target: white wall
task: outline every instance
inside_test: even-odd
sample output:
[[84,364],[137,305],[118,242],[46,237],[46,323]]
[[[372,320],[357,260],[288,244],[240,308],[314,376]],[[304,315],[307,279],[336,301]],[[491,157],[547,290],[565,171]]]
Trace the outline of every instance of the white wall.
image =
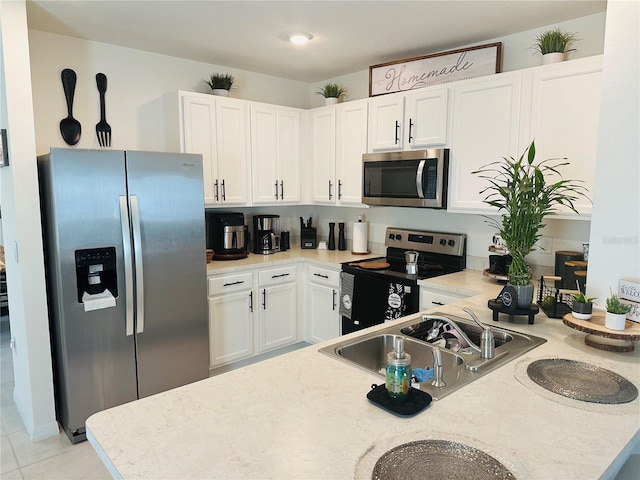
[[[602,54],[604,46],[605,22],[606,14],[603,12],[511,35],[489,39],[473,44],[459,46],[459,48],[498,42],[502,42],[502,71],[506,72],[541,65],[541,56],[529,48],[534,42],[539,33],[550,28],[559,27],[566,31],[576,33],[578,40],[572,46],[577,51],[568,53],[567,58],[574,59]],[[347,88],[347,100],[352,100],[369,97],[369,69],[311,84],[311,91],[315,93],[322,86],[329,82],[338,83]],[[316,107],[324,105],[324,98],[319,95],[313,95],[311,102],[311,107]]]
[[640,122],[639,79],[640,65],[639,60],[640,2],[630,1],[608,0],[607,18],[602,80],[603,84],[598,150],[596,168],[588,276],[588,294],[599,299],[595,302],[602,308],[610,288],[617,293],[618,279],[630,278],[640,282],[640,149],[639,142]]
[[77,75],[73,114],[82,123],[82,136],[77,148],[98,148],[94,125],[99,121],[99,99],[94,76],[101,71],[107,76],[106,117],[112,128],[112,147],[118,149],[141,149],[140,142],[139,109],[165,94],[179,89],[207,93],[210,89],[204,82],[213,72],[230,73],[236,78],[232,95],[245,99],[303,108],[308,108],[309,84],[204,63],[117,46],[37,31],[29,30],[30,49],[37,151],[38,155],[47,153],[51,147],[67,147],[60,134],[59,121],[68,115],[60,77],[63,68],[72,68]]
[[35,138],[32,106],[30,72],[25,5],[23,1],[0,2],[0,63],[3,67],[0,73],[0,126],[7,129],[10,166],[0,169],[2,219],[12,340],[14,344],[12,351],[15,384],[13,396],[28,435],[34,441],[59,433],[55,415],[49,332],[44,277],[44,264],[40,225],[39,197],[35,158]]

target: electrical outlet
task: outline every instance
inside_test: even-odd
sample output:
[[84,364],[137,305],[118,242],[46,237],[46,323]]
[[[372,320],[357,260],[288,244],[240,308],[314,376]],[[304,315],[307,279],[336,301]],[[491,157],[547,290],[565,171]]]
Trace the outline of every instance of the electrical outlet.
[[542,236],[536,244],[538,250],[540,254],[547,255],[551,255],[553,251],[553,238],[546,236]]

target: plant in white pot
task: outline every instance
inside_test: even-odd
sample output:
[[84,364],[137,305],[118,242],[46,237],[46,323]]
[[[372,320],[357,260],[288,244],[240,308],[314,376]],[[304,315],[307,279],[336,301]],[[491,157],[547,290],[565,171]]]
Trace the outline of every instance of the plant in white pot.
[[572,42],[577,41],[575,34],[562,31],[560,28],[555,28],[550,30],[546,30],[536,37],[536,43],[531,47],[542,55],[542,64],[552,63],[564,61],[565,53],[576,49],[571,49],[567,50],[567,48]]
[[593,303],[594,297],[587,297],[581,292],[576,293],[571,293],[574,299],[572,307],[572,316],[577,319],[583,320],[587,320],[591,319],[592,315],[593,307]]
[[612,330],[625,330],[626,314],[631,311],[631,305],[623,304],[619,299],[617,295],[611,292],[611,296],[606,301],[605,327]]
[[211,89],[214,95],[224,96],[228,96],[236,79],[232,75],[228,74],[221,74],[215,73],[210,75],[210,80],[204,80]]
[[508,283],[516,289],[518,308],[526,308],[531,305],[533,298],[532,272],[524,257],[533,251],[536,242],[542,237],[540,231],[545,225],[544,220],[546,216],[558,213],[558,207],[564,206],[579,214],[573,203],[581,197],[586,197],[586,189],[579,180],[563,179],[558,169],[569,163],[564,159],[557,158],[535,162],[535,143],[533,140],[530,145],[517,160],[512,157],[503,157],[502,161],[492,162],[471,173],[486,180],[490,184],[479,193],[486,194],[483,202],[497,209],[497,213],[502,215],[500,219],[487,216],[487,222],[498,230],[512,258],[508,271]]
[[325,97],[325,104],[330,105],[338,103],[338,99],[342,96],[346,94],[346,88],[334,83],[329,83],[319,89],[316,93]]

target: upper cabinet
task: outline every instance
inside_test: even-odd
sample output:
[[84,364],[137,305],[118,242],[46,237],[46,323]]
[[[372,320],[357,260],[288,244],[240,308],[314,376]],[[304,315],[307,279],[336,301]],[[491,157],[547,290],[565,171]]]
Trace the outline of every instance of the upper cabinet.
[[489,163],[498,160],[504,156],[517,156],[519,147],[521,83],[521,74],[502,74],[462,81],[452,88],[453,101],[452,110],[452,127],[450,147],[450,171],[448,211],[465,211],[470,210],[491,212],[482,201],[485,196],[479,192],[486,186],[485,182],[472,172]]
[[[550,65],[533,70],[530,100],[524,104],[528,106],[526,118],[529,122],[528,131],[523,136],[526,141],[535,140],[537,160],[562,157],[567,159],[568,165],[561,167],[561,172],[564,178],[574,180],[581,180],[588,191],[587,195],[592,200],[598,135],[601,89],[602,57],[598,56]],[[590,216],[592,203],[586,199],[581,199],[574,204],[579,213]],[[561,213],[576,215],[566,207]]]
[[253,182],[253,204],[268,204],[291,203],[300,201],[301,110],[262,104],[251,104],[250,108],[251,128],[251,158]]
[[431,87],[415,91],[379,96],[370,99],[369,138],[368,146],[370,152],[382,151],[405,150],[445,145],[447,140],[448,88],[444,87],[435,88]]
[[178,151],[186,153],[198,153],[203,155],[205,206],[225,205],[245,205],[249,203],[249,131],[247,119],[248,113],[246,102],[240,100],[223,98],[202,94],[183,92],[175,92],[164,97],[164,122],[165,148],[170,151]]
[[367,139],[368,98],[315,109],[311,111],[311,157],[312,199],[317,203],[345,205],[362,203],[362,155],[367,151]]

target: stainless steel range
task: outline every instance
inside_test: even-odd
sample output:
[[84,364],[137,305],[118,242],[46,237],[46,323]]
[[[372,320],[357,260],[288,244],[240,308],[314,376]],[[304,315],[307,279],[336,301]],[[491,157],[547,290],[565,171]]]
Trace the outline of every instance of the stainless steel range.
[[387,248],[386,257],[373,258],[356,263],[346,263],[342,265],[340,300],[340,312],[342,319],[342,335],[418,312],[419,306],[419,280],[461,271],[466,268],[466,234],[425,231],[388,227],[386,231],[385,244]]

